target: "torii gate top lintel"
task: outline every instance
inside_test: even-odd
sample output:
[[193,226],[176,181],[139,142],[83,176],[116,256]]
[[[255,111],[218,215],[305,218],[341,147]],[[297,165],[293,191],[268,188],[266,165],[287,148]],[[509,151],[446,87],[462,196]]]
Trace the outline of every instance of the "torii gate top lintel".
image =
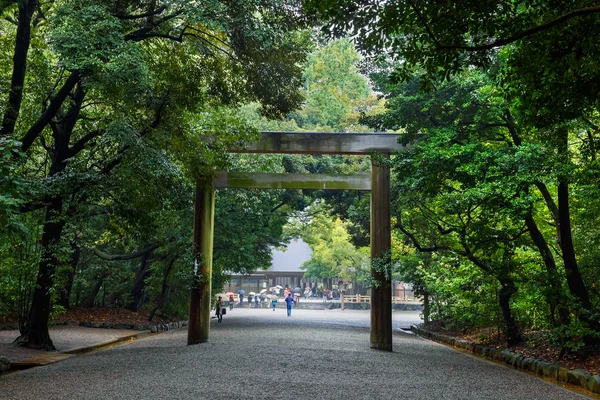
[[339,133],[317,132],[271,132],[263,131],[258,141],[252,144],[246,149],[232,149],[231,152],[244,153],[269,153],[292,154],[336,154],[359,155],[367,155],[374,152],[387,154],[402,150],[406,147],[397,141],[402,137],[398,134],[380,133]]

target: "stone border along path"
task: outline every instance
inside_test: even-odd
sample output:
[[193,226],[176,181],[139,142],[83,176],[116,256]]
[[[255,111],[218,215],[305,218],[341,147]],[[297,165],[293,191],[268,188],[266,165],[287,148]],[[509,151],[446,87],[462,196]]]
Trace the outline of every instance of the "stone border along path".
[[167,334],[153,335],[129,344],[66,359],[60,363],[10,374],[0,378],[0,396],[3,400],[52,399],[134,399],[157,398],[228,400],[293,400],[317,396],[319,400],[388,399],[434,400],[572,400],[590,398],[538,378],[458,351],[410,333],[401,333],[400,329],[419,322],[418,312],[393,312],[394,353],[369,349],[369,312],[350,310],[293,310],[291,319],[283,310],[257,309],[236,309],[224,316],[222,324],[211,321],[211,342],[186,347],[186,329],[179,329]]
[[[52,327],[50,332],[58,349],[65,348],[64,350],[50,352],[19,347],[12,343],[0,343],[0,375],[7,372],[26,369],[38,366],[48,365],[65,359],[76,354],[83,354],[113,346],[118,344],[143,338],[151,334],[170,331],[187,325],[187,321],[181,321],[164,324],[150,325],[144,325],[145,330],[140,331],[129,328],[134,325],[103,323],[81,323],[77,325],[63,324]],[[0,331],[0,339],[10,337],[11,339],[17,336],[18,331]]]
[[583,389],[595,394],[600,394],[600,376],[596,375],[590,375],[586,370],[573,370],[562,367],[561,365],[523,356],[523,355],[506,350],[501,350],[494,347],[475,343],[446,335],[428,331],[420,327],[414,325],[410,328],[415,333],[428,339],[467,351],[476,355],[498,362],[510,365],[519,370],[531,372],[546,378],[550,378],[558,383],[566,383],[581,387]]

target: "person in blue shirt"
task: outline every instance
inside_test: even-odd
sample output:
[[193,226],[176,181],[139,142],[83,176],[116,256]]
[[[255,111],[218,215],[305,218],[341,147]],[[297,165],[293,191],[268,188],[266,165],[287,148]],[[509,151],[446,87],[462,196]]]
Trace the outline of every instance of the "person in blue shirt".
[[293,296],[291,293],[285,299],[285,301],[287,305],[287,314],[289,318],[291,316],[293,301],[294,303]]

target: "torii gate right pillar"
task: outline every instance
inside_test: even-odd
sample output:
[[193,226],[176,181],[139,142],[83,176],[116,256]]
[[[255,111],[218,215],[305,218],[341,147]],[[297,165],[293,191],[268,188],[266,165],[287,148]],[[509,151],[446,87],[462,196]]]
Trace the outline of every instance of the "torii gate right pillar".
[[390,261],[391,241],[390,202],[390,168],[386,165],[377,165],[373,162],[372,169],[371,208],[370,213],[371,275],[373,282],[371,289],[371,327],[370,342],[371,348],[388,351],[392,351],[392,297]]

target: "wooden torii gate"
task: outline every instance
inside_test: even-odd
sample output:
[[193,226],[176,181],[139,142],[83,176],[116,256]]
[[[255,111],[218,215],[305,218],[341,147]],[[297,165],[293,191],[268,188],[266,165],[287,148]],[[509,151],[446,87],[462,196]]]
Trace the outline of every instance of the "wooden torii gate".
[[[392,291],[390,274],[378,269],[373,265],[389,262],[389,251],[391,247],[390,208],[390,172],[388,167],[372,164],[371,174],[346,175],[288,174],[269,174],[220,172],[214,182],[196,182],[194,221],[194,268],[195,282],[191,290],[187,345],[209,341],[211,306],[211,287],[214,222],[215,188],[307,189],[371,190],[370,226],[371,248],[371,259],[380,261],[371,265],[371,276],[376,283],[371,289],[371,327],[370,342],[372,348],[392,351]],[[323,154],[367,155],[380,152],[384,157],[404,148],[398,141],[400,135],[376,133],[311,133],[263,132],[260,140],[248,149],[231,151],[243,153]]]

